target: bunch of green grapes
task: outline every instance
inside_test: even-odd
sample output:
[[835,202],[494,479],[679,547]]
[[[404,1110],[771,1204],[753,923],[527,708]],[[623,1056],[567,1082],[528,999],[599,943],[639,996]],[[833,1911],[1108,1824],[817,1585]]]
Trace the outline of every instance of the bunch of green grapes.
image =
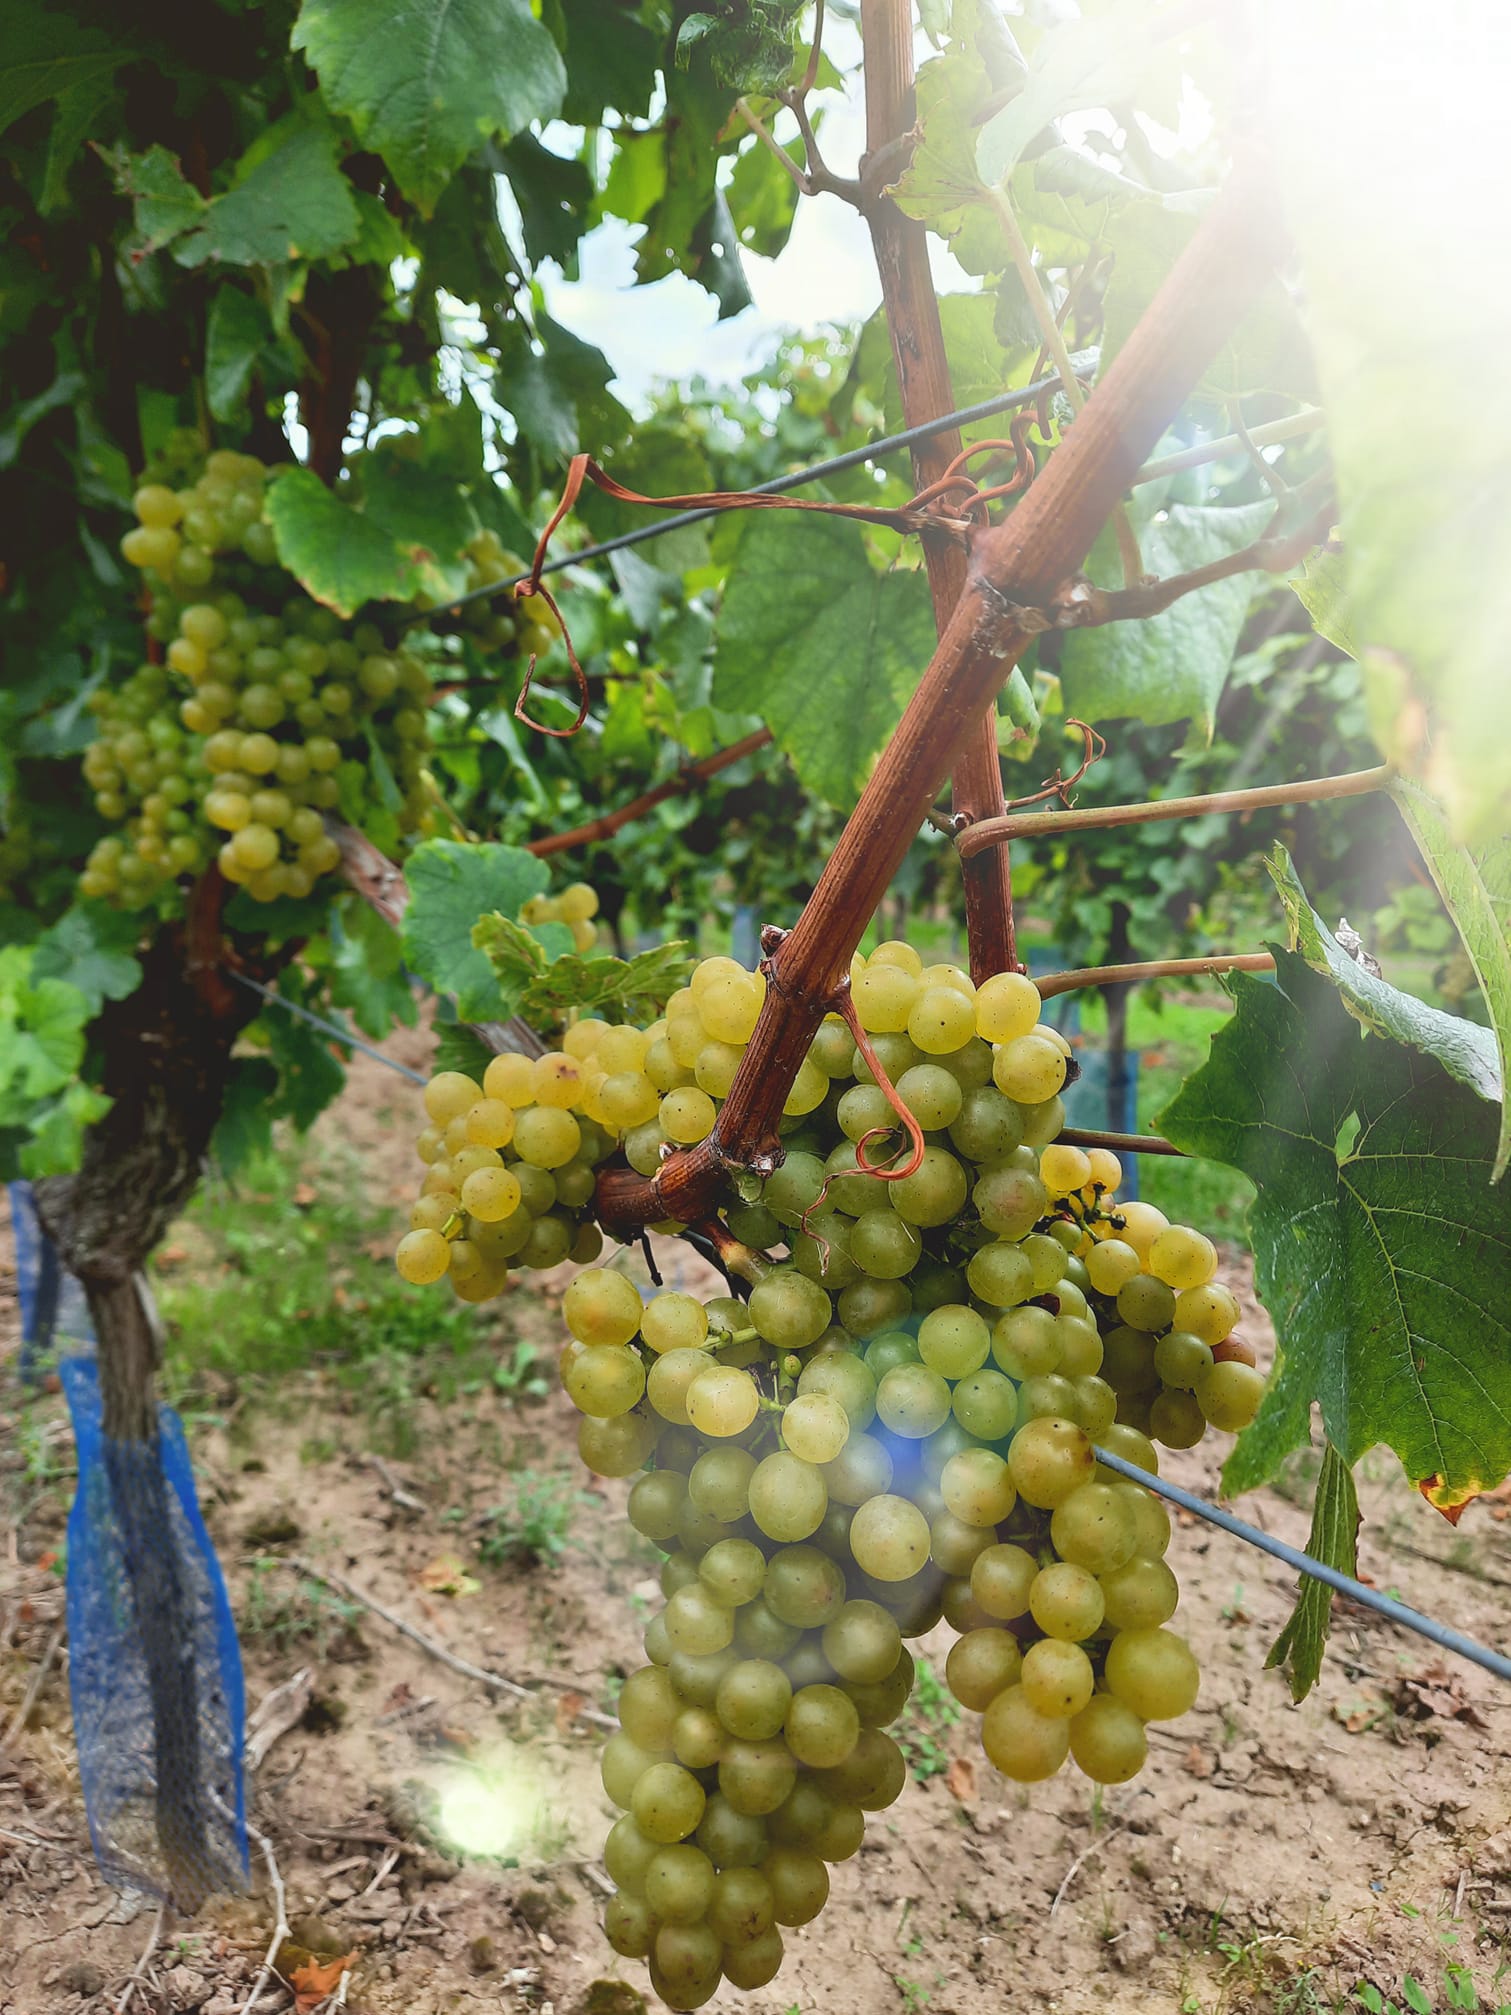
[[[490,653],[514,653],[526,659],[543,654],[561,634],[560,626],[544,596],[536,594],[518,601],[505,597],[468,602],[458,614],[457,626],[479,650]],[[527,574],[527,565],[518,555],[504,548],[496,533],[484,529],[470,541],[465,551],[468,593]]]
[[149,638],[165,648],[166,663],[140,666],[122,688],[97,696],[99,728],[83,764],[100,814],[123,828],[97,844],[80,879],[83,893],[139,906],[177,878],[215,861],[224,875],[259,900],[307,896],[341,858],[323,815],[368,792],[402,832],[413,829],[428,811],[424,763],[429,675],[423,662],[406,649],[386,649],[381,631],[369,622],[350,627],[309,598],[277,563],[273,534],[264,514],[265,468],[252,457],[222,451],[210,454],[197,481],[177,489],[159,481],[143,485],[133,500],[139,523],[122,540],[123,557],[143,570],[150,591]]
[[519,913],[526,924],[560,922],[570,929],[577,952],[586,952],[598,943],[598,931],[592,920],[599,908],[599,899],[595,890],[586,882],[574,882],[554,896],[540,895],[527,900]]
[[544,1270],[570,1258],[583,1263],[599,1255],[603,1240],[590,1214],[598,1165],[614,1150],[618,1134],[589,1101],[604,1073],[591,1072],[567,1032],[568,1048],[533,1058],[511,1051],[492,1057],[481,1081],[454,1070],[432,1076],[423,1095],[429,1122],[416,1145],[427,1170],[394,1257],[401,1278],[422,1286],[447,1278],[459,1298],[476,1303],[499,1295],[508,1281],[510,1264]]
[[[631,1519],[666,1552],[667,1609],[646,1634],[651,1669],[625,1687],[624,1727],[605,1757],[605,1786],[627,1813],[611,1836],[609,1866],[621,1888],[607,1920],[616,1950],[650,1958],[655,1987],[675,2007],[697,2007],[719,1984],[761,1985],[781,1961],[781,1928],[808,1921],[826,1893],[825,1864],[858,1848],[859,1808],[894,1797],[902,1775],[884,1726],[904,1705],[912,1667],[901,1641],[946,1622],[957,1637],[944,1669],[955,1698],[980,1715],[984,1753],[1009,1778],[1038,1782],[1070,1759],[1097,1783],[1123,1783],[1144,1764],[1147,1723],[1185,1713],[1199,1684],[1194,1656],[1169,1624],[1178,1603],[1167,1514],[1151,1493],[1099,1461],[1097,1448],[1157,1474],[1157,1443],[1188,1448],[1210,1424],[1234,1430],[1253,1417],[1262,1389],[1209,1241],[1144,1204],[1118,1205],[1118,1157],[1060,1142],[1069,1045],[1041,1020],[1038,990],[1017,974],[983,983],[891,943],[852,965],[851,996],[871,1056],[837,1014],[821,1024],[785,1103],[783,1164],[724,1213],[750,1283],[749,1302],[662,1293],[646,1303],[622,1276],[594,1269],[568,1289],[562,1383],[583,1417],[578,1446],[596,1474],[634,1476]],[[555,1059],[496,1059],[497,1085],[456,1087],[456,1142],[491,1124],[478,1091],[558,1098],[645,1175],[712,1130],[762,1008],[765,982],[726,959],[710,959],[648,1030],[578,1020]],[[483,1178],[449,1167],[424,1265],[438,1278],[470,1184],[516,1212],[507,1168]],[[922,1152],[912,1156],[877,1067],[921,1129]]]

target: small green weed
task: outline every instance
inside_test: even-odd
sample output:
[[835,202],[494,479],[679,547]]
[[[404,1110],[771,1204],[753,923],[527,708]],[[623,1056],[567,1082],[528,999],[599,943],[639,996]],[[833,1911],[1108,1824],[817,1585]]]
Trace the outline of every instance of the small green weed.
[[259,1556],[251,1563],[251,1575],[240,1611],[239,1628],[243,1643],[259,1638],[280,1653],[304,1643],[324,1657],[343,1632],[353,1631],[365,1613],[359,1605],[344,1600],[321,1585],[303,1577],[296,1579],[275,1557]]
[[908,1706],[893,1732],[915,1778],[922,1783],[946,1771],[950,1760],[944,1741],[948,1730],[961,1720],[961,1708],[937,1677],[927,1658],[918,1658],[913,1694]]
[[558,1565],[571,1547],[582,1543],[569,1532],[575,1510],[592,1501],[589,1493],[575,1488],[563,1474],[525,1469],[514,1476],[510,1500],[495,1506],[485,1514],[486,1526],[478,1548],[481,1559],[492,1565]]
[[[1437,2003],[1422,1982],[1410,1974],[1403,1976],[1399,2002],[1389,1998],[1372,1982],[1360,1981],[1354,1987],[1355,2006],[1367,2015],[1436,2015],[1439,2009],[1446,2015],[1476,2015],[1482,2004],[1470,1972],[1465,1968],[1448,1964],[1443,1974],[1441,2003]],[[1493,2015],[1511,2015],[1511,2004],[1501,2003]]]

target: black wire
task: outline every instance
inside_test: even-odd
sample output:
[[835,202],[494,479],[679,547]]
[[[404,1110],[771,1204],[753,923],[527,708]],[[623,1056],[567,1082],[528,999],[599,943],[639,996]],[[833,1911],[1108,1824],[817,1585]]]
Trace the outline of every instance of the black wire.
[[[1061,387],[1059,375],[1047,376],[1019,390],[973,404],[819,463],[754,486],[749,495],[780,494],[914,446],[952,428],[964,426],[1034,402],[1044,393]],[[543,576],[652,540],[665,534],[713,518],[729,507],[710,505],[680,511],[670,517],[547,561],[540,570]],[[401,628],[415,622],[432,622],[480,600],[488,600],[532,578],[528,571],[484,585],[441,605],[404,617]]]
[[231,978],[262,997],[265,1002],[280,1007],[344,1045],[367,1056],[423,1086],[428,1082],[424,1074],[393,1058],[331,1021],[311,1011],[232,967],[226,966],[225,970]]
[[1102,1464],[1232,1535],[1265,1552],[1299,1572],[1330,1587],[1439,1646],[1474,1663],[1504,1681],[1511,1682],[1511,1659],[1257,1528],[1156,1475],[1152,1475],[1124,1459],[1097,1446],[1094,1453]]

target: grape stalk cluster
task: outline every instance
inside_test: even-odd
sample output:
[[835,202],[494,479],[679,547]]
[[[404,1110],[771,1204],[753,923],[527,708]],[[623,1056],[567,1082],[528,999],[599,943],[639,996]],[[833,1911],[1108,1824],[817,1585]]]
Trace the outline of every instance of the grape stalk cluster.
[[[944,1621],[956,1635],[944,1672],[994,1767],[1021,1783],[1049,1778],[1069,1759],[1098,1784],[1125,1783],[1145,1763],[1148,1723],[1182,1715],[1197,1698],[1197,1660],[1169,1624],[1178,1604],[1167,1515],[1156,1497],[1098,1462],[1096,1445],[1156,1474],[1158,1452],[1251,1420],[1263,1388],[1209,1240],[1142,1202],[1118,1203],[1118,1157],[1060,1142],[1069,1051],[1028,979],[1009,973],[982,983],[892,942],[852,965],[850,999],[864,1042],[838,1013],[821,1024],[785,1104],[783,1164],[724,1214],[748,1296],[643,1295],[621,1272],[591,1267],[567,1288],[561,1381],[579,1411],[582,1460],[597,1475],[631,1478],[630,1519],[663,1553],[664,1608],[645,1631],[646,1665],[626,1679],[602,1768],[606,1793],[621,1810],[604,1852],[616,1888],[605,1930],[618,1953],[648,1959],[653,1986],[673,2008],[699,2007],[723,1980],[754,1989],[778,1971],[785,1932],[816,1917],[828,1895],[829,1866],[858,1852],[867,1815],[897,1798],[906,1764],[887,1728],[908,1703],[914,1670],[907,1643]],[[543,1224],[562,1218],[553,1246],[586,1253],[591,1170],[617,1149],[643,1174],[711,1131],[763,1004],[764,980],[726,959],[707,959],[648,1030],[578,1019],[546,1058],[495,1057],[481,1082],[444,1072],[427,1089],[426,1186],[397,1257],[406,1279],[451,1279],[465,1299],[504,1286],[510,1246],[527,1262]],[[897,1101],[918,1130],[899,1140]]]
[[390,648],[374,623],[348,624],[310,598],[280,565],[265,508],[266,468],[253,457],[225,450],[209,454],[195,480],[146,482],[132,500],[139,523],[121,539],[122,557],[142,571],[150,600],[146,635],[164,653],[91,699],[98,727],[82,764],[100,814],[118,828],[95,844],[80,878],[81,893],[138,908],[211,863],[258,901],[307,896],[341,858],[324,816],[339,809],[356,825],[378,811],[402,833],[417,826],[429,810],[424,770],[430,678],[425,663],[407,648]]

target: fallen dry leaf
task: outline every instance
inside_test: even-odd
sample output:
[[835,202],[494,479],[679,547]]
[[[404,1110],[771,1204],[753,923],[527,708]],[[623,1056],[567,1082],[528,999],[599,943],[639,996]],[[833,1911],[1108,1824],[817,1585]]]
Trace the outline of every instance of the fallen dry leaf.
[[1424,1720],[1439,1717],[1460,1720],[1472,1727],[1483,1730],[1487,1725],[1467,1696],[1459,1677],[1442,1664],[1435,1664],[1416,1678],[1403,1677],[1396,1683],[1391,1704],[1405,1719]]
[[296,1184],[291,1194],[293,1203],[297,1206],[306,1207],[312,1204],[317,1200],[319,1192],[316,1186],[306,1182]]
[[1199,1744],[1192,1744],[1187,1751],[1184,1761],[1184,1766],[1188,1774],[1201,1779],[1210,1778],[1213,1773],[1213,1762]]
[[325,1962],[312,1958],[292,1969],[288,1982],[294,1992],[296,2015],[307,2015],[339,1987],[342,1974],[353,1964],[357,1955],[354,1950]]
[[976,1796],[976,1776],[974,1763],[970,1757],[960,1756],[951,1761],[946,1772],[946,1783],[953,1796],[960,1802],[967,1802]]
[[422,1569],[417,1578],[421,1586],[434,1593],[454,1597],[466,1596],[477,1592],[481,1584],[467,1570],[465,1563],[456,1554],[444,1553],[437,1556]]
[[156,1264],[160,1267],[175,1267],[183,1264],[190,1258],[187,1247],[177,1243],[170,1243],[159,1248],[155,1256]]
[[571,1691],[561,1693],[556,1702],[555,1715],[558,1731],[564,1734],[570,1731],[578,1715],[586,1703],[585,1696],[579,1692]]

